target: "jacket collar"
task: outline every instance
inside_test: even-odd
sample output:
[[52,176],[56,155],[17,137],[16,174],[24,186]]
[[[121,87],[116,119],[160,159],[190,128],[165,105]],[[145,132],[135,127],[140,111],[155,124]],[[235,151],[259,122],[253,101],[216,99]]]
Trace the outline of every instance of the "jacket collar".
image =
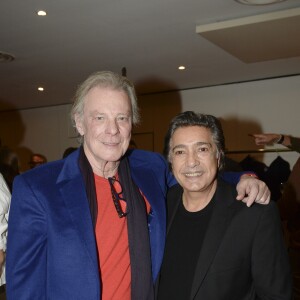
[[78,165],[79,149],[69,155],[65,160],[61,171],[58,177],[57,182],[60,192],[65,204],[69,211],[73,224],[77,231],[79,236],[86,248],[88,253],[94,264],[95,268],[98,274],[98,259],[94,231],[84,183],[83,178]]
[[191,293],[191,299],[193,299],[197,293],[213,261],[215,256],[224,236],[226,230],[231,219],[234,209],[231,209],[231,204],[235,201],[233,197],[232,190],[229,186],[226,185],[219,179],[217,189],[215,194],[216,200],[213,211],[207,230],[203,243],[196,267]]

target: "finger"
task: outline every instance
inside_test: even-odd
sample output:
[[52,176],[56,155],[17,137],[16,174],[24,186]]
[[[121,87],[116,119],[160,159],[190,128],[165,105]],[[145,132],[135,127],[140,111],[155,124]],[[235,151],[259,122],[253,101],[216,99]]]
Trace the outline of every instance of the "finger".
[[248,196],[250,195],[243,193],[241,193],[237,195],[236,199],[243,202],[244,203],[249,207],[252,205],[256,198],[255,199],[255,195]]
[[253,203],[253,198],[249,198],[249,196],[247,195],[245,195],[241,198],[236,200],[239,200],[246,204],[247,207],[250,207]]
[[237,201],[238,199],[239,201],[244,199],[246,195],[244,194],[246,193],[238,193],[238,195],[236,197]]
[[267,205],[270,201],[271,195],[270,190],[267,188],[266,188],[262,196],[259,196],[261,197],[257,199],[257,203],[259,203],[263,205]]
[[245,197],[245,202],[247,207],[251,207],[251,205],[255,202],[255,198],[251,197]]
[[257,199],[259,203],[264,204],[270,196],[270,190],[269,190],[267,185],[265,184],[261,184],[259,190],[259,192],[257,196]]
[[255,143],[259,145],[264,144],[267,142],[266,138],[264,137],[256,136],[255,139]]
[[246,187],[243,185],[238,185],[237,188],[237,193],[238,193],[236,197],[237,200],[242,200],[244,202],[245,197],[249,196],[247,195],[248,191],[247,187]]
[[271,194],[269,194],[269,195],[264,203],[265,204],[269,204],[271,199]]
[[247,135],[257,138],[255,137],[260,137],[265,136],[263,134],[259,133],[250,133]]
[[253,203],[254,203],[257,198],[259,191],[259,189],[257,185],[252,185],[251,189],[250,190],[247,194],[248,195],[244,198],[243,203],[244,201],[249,208]]

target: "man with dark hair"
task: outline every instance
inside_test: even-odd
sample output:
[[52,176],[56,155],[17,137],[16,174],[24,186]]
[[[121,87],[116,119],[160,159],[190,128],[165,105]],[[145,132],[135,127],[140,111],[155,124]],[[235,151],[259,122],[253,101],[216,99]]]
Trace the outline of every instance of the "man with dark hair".
[[166,148],[173,173],[178,183],[168,191],[167,202],[168,221],[166,247],[158,287],[158,300],[170,299],[174,300],[191,299],[229,300],[254,299],[291,299],[291,279],[288,259],[282,235],[280,221],[275,204],[271,203],[266,206],[255,204],[250,208],[235,200],[236,191],[218,177],[218,171],[223,167],[225,143],[223,132],[218,119],[210,115],[199,114],[189,111],[176,116],[171,122],[166,139]]

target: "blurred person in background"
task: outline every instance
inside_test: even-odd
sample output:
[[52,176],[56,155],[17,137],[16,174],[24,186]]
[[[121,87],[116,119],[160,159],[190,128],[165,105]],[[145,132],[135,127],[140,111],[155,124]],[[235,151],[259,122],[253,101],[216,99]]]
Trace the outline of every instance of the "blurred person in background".
[[11,198],[11,194],[7,185],[4,178],[0,172],[0,286],[4,285],[6,283],[5,272],[5,259],[6,245],[7,235],[8,219],[8,215]]
[[32,169],[43,164],[47,163],[47,159],[44,155],[36,153],[35,153],[30,156],[29,165],[31,170]]
[[2,146],[1,148],[0,146],[0,172],[4,178],[9,188],[10,192],[12,191],[12,187],[14,179],[20,173],[19,168],[19,160],[17,155],[13,150],[6,146]]
[[300,138],[296,137],[289,136],[289,135],[273,133],[256,133],[252,134],[249,134],[249,136],[253,137],[256,144],[257,145],[269,145],[280,144],[300,153]]
[[78,149],[75,147],[68,147],[68,149],[67,147],[63,153],[63,158],[65,158],[69,155],[76,150]]

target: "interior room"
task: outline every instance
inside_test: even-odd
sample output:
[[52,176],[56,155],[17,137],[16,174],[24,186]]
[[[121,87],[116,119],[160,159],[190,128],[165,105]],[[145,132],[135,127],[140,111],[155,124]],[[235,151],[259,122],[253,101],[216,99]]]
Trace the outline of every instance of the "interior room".
[[300,0],[206,0],[196,1],[163,0],[143,1],[135,0],[113,1],[109,0],[61,1],[37,0],[3,2],[0,12],[0,136],[1,146],[9,147],[18,155],[20,173],[28,171],[30,155],[41,152],[49,162],[61,159],[66,148],[79,147],[78,136],[70,118],[72,103],[77,86],[92,73],[101,70],[109,70],[126,76],[135,84],[141,115],[141,123],[133,129],[132,136],[136,148],[163,153],[164,139],[170,120],[178,113],[189,110],[214,115],[220,119],[225,133],[227,157],[239,163],[250,157],[268,167],[279,157],[287,162],[291,172],[299,157],[299,153],[279,144],[258,147],[249,135],[255,133],[277,133],[300,138],[300,38]]

